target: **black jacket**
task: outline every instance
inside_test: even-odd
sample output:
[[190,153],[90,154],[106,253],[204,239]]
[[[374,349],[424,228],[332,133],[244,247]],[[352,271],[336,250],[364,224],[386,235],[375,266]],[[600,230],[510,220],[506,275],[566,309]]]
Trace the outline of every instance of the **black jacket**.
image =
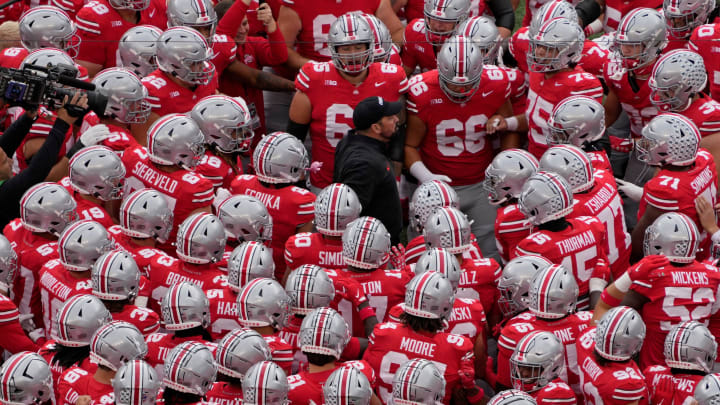
[[402,211],[395,176],[390,162],[386,155],[387,144],[383,142],[357,133],[352,129],[349,134],[341,140],[336,149],[333,181],[350,186],[357,194],[362,205],[361,216],[371,216],[379,219],[384,224],[391,236],[393,245],[397,244],[402,230]]

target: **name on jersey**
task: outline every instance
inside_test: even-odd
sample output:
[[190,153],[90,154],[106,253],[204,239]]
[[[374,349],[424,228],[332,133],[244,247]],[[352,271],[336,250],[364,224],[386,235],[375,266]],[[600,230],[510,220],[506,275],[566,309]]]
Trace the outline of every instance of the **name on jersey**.
[[252,196],[260,200],[268,209],[272,209],[279,210],[280,201],[280,197],[278,196],[260,192],[256,190],[250,189],[246,189],[244,194]]
[[136,163],[133,169],[133,174],[142,180],[152,185],[156,189],[171,194],[176,190],[178,183],[177,181],[167,176],[161,174],[157,171],[149,167],[142,162],[136,162]]
[[383,290],[382,287],[382,283],[379,281],[368,281],[370,282],[361,283],[365,294],[368,295],[378,295],[382,294]]
[[575,338],[572,327],[568,327],[568,328],[553,331],[553,335],[554,333],[563,343],[574,342]]
[[456,321],[473,320],[472,315],[469,307],[454,307],[451,314],[450,321]]
[[49,291],[63,301],[67,299],[70,294],[74,291],[72,288],[57,280],[53,275],[48,272],[44,272],[41,278],[40,283]]
[[707,285],[709,282],[707,274],[700,272],[682,272],[674,271],[671,273],[673,282],[679,284],[686,284]]
[[202,289],[204,284],[203,281],[192,278],[178,274],[173,272],[169,272],[165,281],[165,286],[172,286],[173,284],[185,281],[188,281],[193,283]]
[[237,398],[231,399],[218,397],[214,396],[210,396],[208,399],[212,404],[219,405],[242,405],[243,401],[242,402],[242,398]]
[[595,195],[595,196],[586,202],[585,201],[585,205],[594,212],[600,211],[614,195],[615,191],[611,184],[605,183],[605,184]]
[[707,184],[713,179],[713,174],[709,165],[692,181],[691,186],[697,195],[707,186]]
[[597,377],[603,373],[602,369],[589,357],[586,357],[583,362],[582,369],[589,375],[592,380],[597,380]]
[[278,334],[279,337],[287,342],[289,345],[293,347],[297,347],[297,333],[289,332],[281,330]]
[[474,285],[478,284],[477,276],[477,272],[473,271],[468,272],[463,270],[460,277],[459,284],[461,286],[470,285]]
[[407,337],[403,337],[400,346],[400,350],[403,350],[415,353],[423,356],[432,358],[435,356],[436,344],[427,342],[421,341]]
[[335,252],[331,252],[321,251],[319,254],[319,261],[321,266],[325,265],[327,266],[331,266],[335,267],[342,266],[345,264],[342,251]]
[[237,316],[237,302],[231,302],[219,301],[217,304],[217,313],[213,315],[232,316],[234,320]]
[[325,80],[325,85],[328,86],[337,86],[337,81],[333,80]]
[[567,239],[556,242],[557,247],[559,248],[562,254],[565,254],[579,250],[597,243],[592,231],[588,230],[580,234]]

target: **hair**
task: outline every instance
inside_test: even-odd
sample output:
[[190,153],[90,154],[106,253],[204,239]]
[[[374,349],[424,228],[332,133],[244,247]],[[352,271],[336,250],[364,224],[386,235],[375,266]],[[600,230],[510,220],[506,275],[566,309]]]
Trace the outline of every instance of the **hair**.
[[227,12],[233,4],[235,2],[232,0],[222,0],[215,5],[214,9],[217,15],[218,20],[222,19],[223,17]]
[[174,336],[181,338],[184,337],[189,337],[200,336],[204,340],[209,342],[213,341],[211,334],[204,328],[198,326],[193,328],[182,330],[175,331]]
[[241,379],[229,376],[220,371],[218,371],[217,375],[216,380],[221,382],[225,382],[235,386],[240,386],[242,385],[242,381]]
[[167,405],[179,404],[200,402],[203,398],[203,397],[195,394],[185,393],[178,391],[168,387],[164,387],[163,397],[164,403]]
[[130,304],[130,300],[126,299],[124,300],[101,300],[104,305],[108,310],[111,313],[117,313],[122,311],[126,305]]
[[21,47],[21,41],[19,29],[19,23],[16,21],[6,21],[0,25],[0,51],[12,47]]
[[65,369],[67,369],[75,365],[80,363],[89,357],[90,351],[90,346],[74,347],[66,346],[56,342],[54,351],[55,353],[52,359],[52,364],[56,364]]
[[414,316],[405,312],[400,315],[400,319],[402,323],[406,325],[416,332],[435,332],[439,331],[443,329],[443,321],[440,319],[433,319],[425,318]]
[[322,366],[338,360],[333,356],[307,352],[303,351],[307,358],[309,363],[318,366]]

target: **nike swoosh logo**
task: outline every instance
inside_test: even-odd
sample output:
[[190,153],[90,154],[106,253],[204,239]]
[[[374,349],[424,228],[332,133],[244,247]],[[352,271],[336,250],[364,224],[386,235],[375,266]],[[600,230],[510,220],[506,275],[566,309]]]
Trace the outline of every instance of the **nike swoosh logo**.
[[374,83],[375,88],[376,87],[379,87],[383,85],[384,83],[385,85],[385,81],[381,82],[378,82]]
[[152,10],[149,14],[150,19],[151,18],[154,17],[156,10]]
[[493,93],[493,91],[489,91],[491,92],[482,92],[482,96],[483,98],[488,96],[489,95]]
[[558,86],[563,86],[563,83],[556,83],[558,82],[554,83],[554,86],[560,87]]

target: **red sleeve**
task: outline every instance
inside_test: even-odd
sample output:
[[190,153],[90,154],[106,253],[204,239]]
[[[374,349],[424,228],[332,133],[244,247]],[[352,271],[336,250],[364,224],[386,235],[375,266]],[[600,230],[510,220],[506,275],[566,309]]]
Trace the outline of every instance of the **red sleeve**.
[[27,337],[20,324],[18,311],[14,304],[9,299],[0,300],[0,333],[3,337],[0,347],[8,351],[13,354],[22,351],[29,351],[36,352],[39,347]]
[[288,52],[284,37],[279,29],[276,29],[275,32],[268,34],[268,39],[260,37],[253,37],[254,40],[252,44],[255,51],[255,56],[260,64],[264,66],[275,66],[286,62],[288,58]]
[[[248,6],[245,5],[243,1],[235,1],[231,7],[227,11],[223,17],[219,22],[215,33],[227,35],[232,38],[234,38],[247,12]],[[284,41],[283,42],[283,46],[285,46]]]
[[[100,23],[101,18],[94,12],[90,4],[83,7],[78,13],[76,18],[77,28],[77,32],[81,39],[79,54],[77,60],[85,61],[105,66],[107,65],[105,58],[107,49],[103,46],[97,46],[102,37],[103,28]],[[96,6],[104,6],[101,3]]]

